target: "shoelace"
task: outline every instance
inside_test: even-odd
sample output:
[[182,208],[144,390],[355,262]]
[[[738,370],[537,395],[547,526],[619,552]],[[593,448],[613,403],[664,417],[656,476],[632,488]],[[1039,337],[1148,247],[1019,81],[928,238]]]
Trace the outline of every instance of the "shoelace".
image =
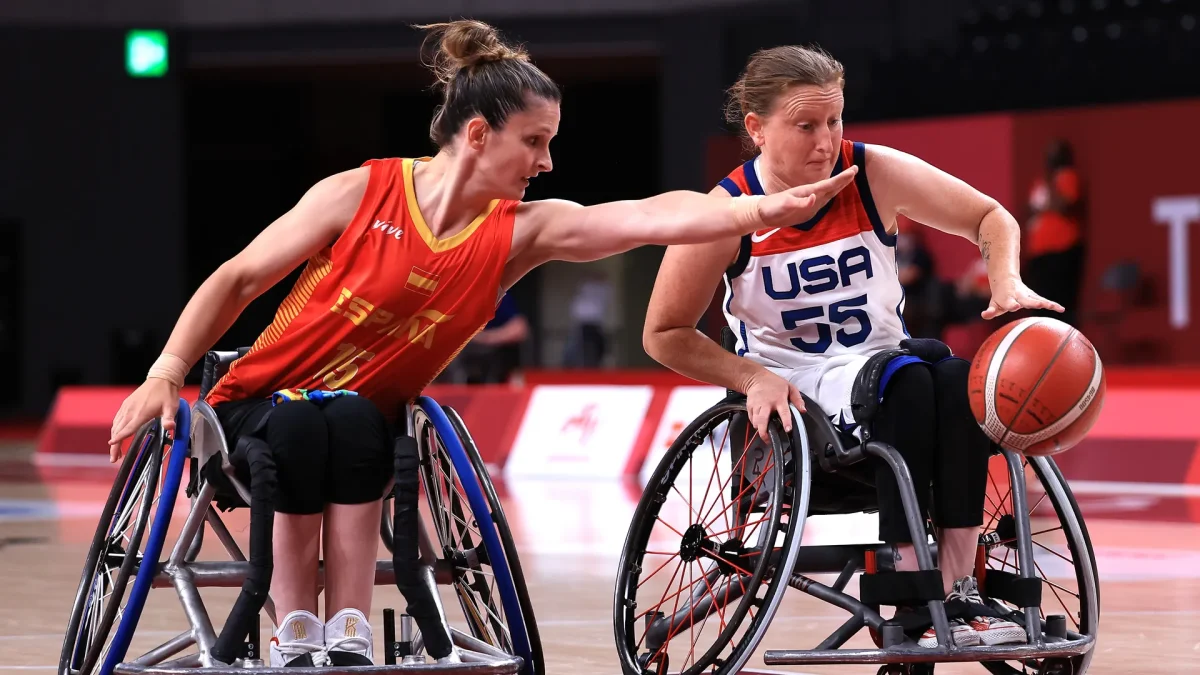
[[[364,654],[370,646],[370,642],[366,638],[358,636],[344,636],[325,646],[324,651],[326,653],[333,651],[351,651]],[[344,649],[343,645],[349,646],[349,649]]]
[[948,600],[960,600],[980,604],[984,604],[978,588],[975,584],[962,584],[956,583],[948,596]]
[[276,641],[277,648],[281,654],[283,654],[285,663],[295,658],[310,653],[314,666],[321,667],[328,664],[328,657],[325,650],[322,646],[309,643],[299,642],[280,642]]

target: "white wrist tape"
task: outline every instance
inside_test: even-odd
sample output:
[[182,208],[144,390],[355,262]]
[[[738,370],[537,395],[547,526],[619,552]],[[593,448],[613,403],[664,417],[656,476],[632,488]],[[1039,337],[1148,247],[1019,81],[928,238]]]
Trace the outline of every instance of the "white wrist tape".
[[759,203],[762,198],[759,194],[754,196],[741,196],[731,199],[731,208],[734,214],[735,223],[738,230],[744,234],[748,234],[766,228],[759,209]]
[[186,362],[178,356],[163,352],[147,372],[147,379],[153,378],[165,380],[182,389],[186,375],[190,369]]

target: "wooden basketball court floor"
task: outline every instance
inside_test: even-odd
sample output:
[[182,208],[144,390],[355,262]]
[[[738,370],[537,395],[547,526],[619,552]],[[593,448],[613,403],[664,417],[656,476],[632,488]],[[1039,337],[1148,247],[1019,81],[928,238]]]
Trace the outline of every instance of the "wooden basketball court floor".
[[[1099,565],[1102,605],[1097,653],[1089,672],[1097,674],[1172,674],[1200,671],[1200,494],[1143,484],[1074,485],[1091,534]],[[637,487],[602,481],[542,481],[498,484],[518,544],[543,639],[548,672],[584,675],[619,673],[612,630],[613,590],[619,552],[637,499]],[[0,674],[55,671],[64,631],[86,550],[113,477],[111,467],[54,467],[35,463],[29,442],[10,442],[0,445],[0,647]],[[831,666],[798,668],[765,667],[760,652],[777,648],[811,648],[847,617],[840,611],[790,590],[763,644],[748,666],[757,670],[800,673],[875,673],[876,667]],[[141,654],[186,628],[175,593],[156,589],[151,595],[129,654]],[[836,543],[869,540],[875,524],[870,516],[811,518],[805,532],[805,543]],[[382,608],[402,610],[405,605],[394,587],[379,587],[371,613],[378,655],[382,639]],[[214,621],[224,619],[238,589],[201,589]],[[235,513],[224,516],[236,538],[246,546],[246,521]],[[938,666],[938,673],[983,673],[978,664]],[[228,559],[210,536],[201,558],[215,560]],[[180,501],[173,521],[181,522],[187,503]],[[860,634],[849,646],[868,646],[869,638]]]

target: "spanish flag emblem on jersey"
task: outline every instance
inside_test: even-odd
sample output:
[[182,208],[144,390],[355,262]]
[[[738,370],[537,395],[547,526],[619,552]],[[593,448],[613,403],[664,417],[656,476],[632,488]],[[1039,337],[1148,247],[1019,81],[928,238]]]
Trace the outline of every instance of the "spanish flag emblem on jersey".
[[433,294],[437,287],[439,282],[440,276],[423,270],[414,266],[410,272],[406,284],[406,288],[428,296]]

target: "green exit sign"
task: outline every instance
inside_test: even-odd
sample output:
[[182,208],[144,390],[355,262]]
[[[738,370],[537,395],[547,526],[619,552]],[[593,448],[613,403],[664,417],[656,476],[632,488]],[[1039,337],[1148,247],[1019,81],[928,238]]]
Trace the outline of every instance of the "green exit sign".
[[133,77],[161,77],[167,73],[168,67],[168,39],[165,31],[155,30],[132,30],[127,32],[125,56],[127,74]]

